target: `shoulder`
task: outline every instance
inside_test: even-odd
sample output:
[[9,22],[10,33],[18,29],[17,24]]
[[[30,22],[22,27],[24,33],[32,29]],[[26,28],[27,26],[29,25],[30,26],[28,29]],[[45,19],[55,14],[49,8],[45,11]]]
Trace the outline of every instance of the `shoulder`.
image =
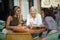
[[40,14],[36,14],[38,19],[42,18]]
[[53,17],[48,16],[44,18],[47,19],[49,20],[54,18],[51,18]]
[[52,17],[47,16],[46,18],[45,16],[45,21],[54,21]]
[[37,13],[38,16],[41,16],[41,14]]
[[41,17],[41,14],[37,13],[36,15],[39,17]]
[[8,16],[8,18],[12,18],[12,16]]
[[7,20],[8,18],[8,20],[12,19],[12,16],[8,16]]

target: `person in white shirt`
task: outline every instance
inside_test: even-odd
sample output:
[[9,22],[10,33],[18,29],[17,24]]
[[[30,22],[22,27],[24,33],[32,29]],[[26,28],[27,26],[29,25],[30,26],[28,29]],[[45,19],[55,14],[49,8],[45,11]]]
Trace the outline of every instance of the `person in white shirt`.
[[33,26],[40,27],[41,24],[42,26],[42,18],[40,14],[35,11],[37,10],[33,7],[30,8],[30,13],[27,17],[27,21],[26,25],[29,26]]
[[[30,13],[27,17],[27,23],[26,21],[27,28],[28,26],[31,30],[33,27],[41,27],[42,23],[42,19],[41,15],[37,13],[36,9],[33,7],[30,8]],[[36,33],[32,34],[32,36],[33,38],[37,36],[39,36],[40,33]],[[41,35],[42,35],[42,34],[41,33]]]

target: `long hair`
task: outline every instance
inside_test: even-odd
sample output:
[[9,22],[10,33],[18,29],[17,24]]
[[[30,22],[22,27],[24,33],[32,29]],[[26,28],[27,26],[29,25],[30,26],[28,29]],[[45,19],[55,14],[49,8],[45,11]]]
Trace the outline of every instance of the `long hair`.
[[21,8],[19,6],[14,6],[10,11],[10,15],[13,16],[18,8],[19,9]]
[[44,13],[45,17],[50,16],[54,19],[56,19],[56,18],[53,12],[50,10],[46,8],[45,9],[41,9],[43,10],[45,14]]

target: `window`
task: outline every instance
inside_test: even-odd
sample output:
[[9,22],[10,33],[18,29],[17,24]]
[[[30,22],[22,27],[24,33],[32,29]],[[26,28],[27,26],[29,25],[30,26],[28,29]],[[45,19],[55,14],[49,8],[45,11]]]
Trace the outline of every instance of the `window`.
[[29,0],[29,10],[31,6],[34,6],[34,0]]

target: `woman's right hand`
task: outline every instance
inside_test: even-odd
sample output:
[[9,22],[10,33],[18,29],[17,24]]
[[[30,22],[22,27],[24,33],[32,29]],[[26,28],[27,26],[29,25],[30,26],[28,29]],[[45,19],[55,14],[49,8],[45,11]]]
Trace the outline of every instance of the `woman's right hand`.
[[28,27],[31,29],[37,25],[34,24],[30,24]]
[[19,27],[14,27],[13,30],[16,31],[21,31],[25,29],[25,26],[17,26]]
[[13,27],[12,30],[17,31],[21,30],[20,29],[19,27]]

